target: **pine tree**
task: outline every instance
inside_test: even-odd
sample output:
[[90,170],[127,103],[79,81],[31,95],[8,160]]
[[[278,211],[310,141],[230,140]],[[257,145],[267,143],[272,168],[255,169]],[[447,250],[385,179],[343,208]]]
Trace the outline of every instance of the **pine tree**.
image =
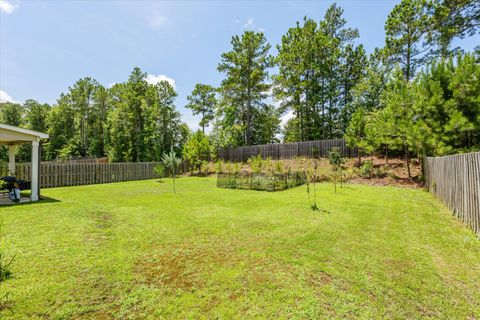
[[208,127],[211,122],[214,118],[214,114],[215,108],[217,104],[216,94],[216,90],[212,86],[198,83],[195,87],[190,96],[186,96],[189,103],[185,107],[192,110],[194,115],[201,115],[200,125],[204,134],[205,132],[205,127]]
[[386,38],[386,45],[385,49],[388,54],[390,63],[394,65],[399,64],[403,71],[405,79],[409,81],[414,77],[416,70],[427,62],[430,57],[429,52],[432,46],[426,41],[431,27],[432,21],[427,0],[402,0],[401,3],[397,4],[390,13],[385,24]]
[[[220,89],[221,97],[219,108],[223,129],[229,131],[227,134],[232,136],[236,144],[243,145],[248,145],[262,143],[262,135],[257,135],[254,133],[259,131],[259,115],[263,112],[266,105],[265,99],[267,98],[270,87],[268,82],[269,78],[269,70],[273,65],[273,57],[268,53],[271,47],[268,43],[263,33],[259,33],[251,31],[247,31],[241,36],[234,36],[231,42],[232,46],[232,50],[223,54],[221,63],[218,66],[218,71],[225,73],[226,77],[222,82]],[[236,136],[240,130],[242,136]]]

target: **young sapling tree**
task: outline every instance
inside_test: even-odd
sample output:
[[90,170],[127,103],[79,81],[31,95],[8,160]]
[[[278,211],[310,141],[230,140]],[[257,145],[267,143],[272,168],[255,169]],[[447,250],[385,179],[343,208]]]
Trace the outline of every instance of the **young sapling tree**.
[[340,177],[340,182],[342,187],[343,164],[345,163],[345,160],[341,154],[339,149],[337,148],[332,148],[329,153],[329,161],[332,168],[334,187],[335,192],[336,194],[336,189],[337,177]]
[[171,153],[165,154],[163,155],[162,160],[165,166],[165,167],[169,168],[172,174],[173,181],[173,185],[174,193],[176,193],[175,178],[176,180],[176,170],[177,166],[181,164],[182,160],[181,158],[177,158],[177,157],[173,149],[173,147],[170,152]]

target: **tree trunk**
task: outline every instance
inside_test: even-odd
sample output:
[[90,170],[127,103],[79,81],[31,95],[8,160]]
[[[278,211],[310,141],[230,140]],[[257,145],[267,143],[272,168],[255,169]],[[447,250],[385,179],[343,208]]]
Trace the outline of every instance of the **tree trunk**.
[[388,144],[386,144],[385,147],[385,164],[388,165]]
[[409,160],[410,162],[410,156],[408,148],[409,147],[405,144],[407,143],[404,143],[405,153],[405,157],[408,174],[408,177],[411,178],[411,174],[410,165]]

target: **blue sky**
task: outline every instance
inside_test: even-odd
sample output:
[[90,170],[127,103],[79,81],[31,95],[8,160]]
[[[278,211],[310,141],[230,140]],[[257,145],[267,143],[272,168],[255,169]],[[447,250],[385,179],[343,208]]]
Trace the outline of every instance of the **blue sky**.
[[[55,103],[56,99],[80,78],[90,76],[107,86],[113,83],[125,81],[133,68],[137,66],[150,75],[149,79],[168,79],[174,82],[179,95],[176,104],[186,122],[193,128],[197,128],[197,120],[184,107],[187,96],[197,82],[218,85],[222,76],[216,70],[221,54],[229,50],[231,37],[248,29],[263,31],[274,48],[283,34],[305,15],[319,21],[332,1],[206,1],[178,1],[174,2],[146,1],[38,1],[0,0],[0,100],[10,99],[21,102],[30,97],[41,102]],[[336,2],[345,10],[344,14],[349,26],[358,28],[360,32],[360,43],[364,44],[368,53],[384,44],[384,22],[389,12],[398,1],[379,0],[369,1],[352,0]],[[460,42],[463,48],[470,50],[480,42],[480,37],[476,36]]]

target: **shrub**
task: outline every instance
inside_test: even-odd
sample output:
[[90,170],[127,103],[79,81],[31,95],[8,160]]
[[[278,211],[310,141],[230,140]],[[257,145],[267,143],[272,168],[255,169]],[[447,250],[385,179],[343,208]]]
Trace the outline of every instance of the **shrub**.
[[264,160],[263,160],[261,155],[260,154],[256,156],[253,156],[247,160],[248,164],[252,167],[251,168],[254,173],[261,173],[264,166]]
[[203,162],[210,158],[210,153],[211,147],[210,142],[208,138],[205,134],[200,131],[198,131],[190,137],[186,143],[183,148],[183,157],[191,163],[193,170],[199,172],[197,173],[202,173],[202,168]]
[[234,166],[234,173],[237,174],[240,172],[240,168],[239,163],[235,163]]
[[159,164],[155,166],[154,169],[155,174],[158,176],[160,183],[162,180],[162,179],[165,175],[165,168],[163,164]]
[[281,161],[277,161],[276,164],[276,172],[279,173],[284,173],[284,171],[283,162]]
[[336,193],[336,186],[337,178],[339,175],[340,179],[340,183],[342,184],[342,167],[345,162],[345,160],[342,156],[339,149],[337,148],[332,148],[329,153],[329,160],[330,164],[332,167],[333,175],[333,179],[335,191]]
[[370,178],[372,174],[373,168],[373,162],[370,160],[365,160],[362,165],[360,169],[360,175],[365,178]]
[[217,173],[219,173],[223,172],[223,161],[219,160],[217,162]]

